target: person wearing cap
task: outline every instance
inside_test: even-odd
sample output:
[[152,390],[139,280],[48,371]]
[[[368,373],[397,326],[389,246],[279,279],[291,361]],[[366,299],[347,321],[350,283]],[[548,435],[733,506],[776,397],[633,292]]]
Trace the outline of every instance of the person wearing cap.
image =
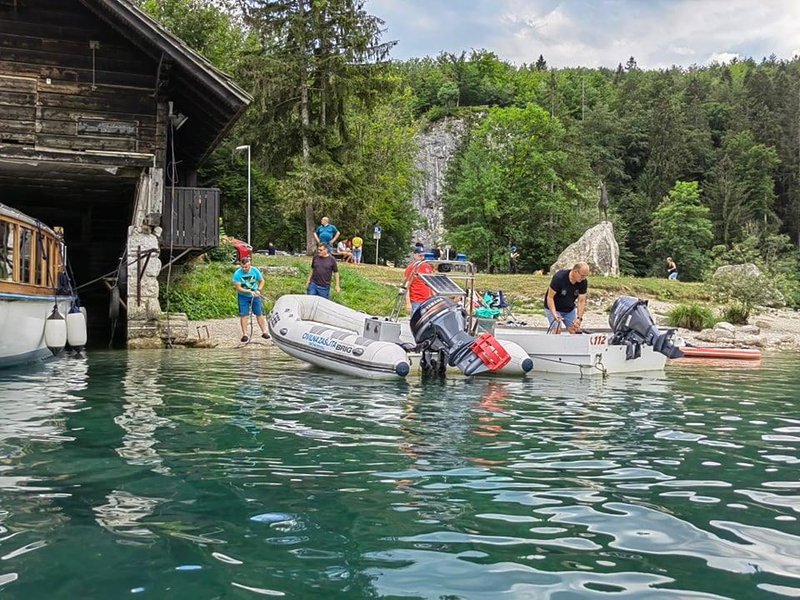
[[576,333],[580,332],[585,309],[588,289],[588,277],[590,273],[589,265],[585,262],[577,262],[570,270],[564,269],[558,270],[553,276],[544,299],[544,308],[550,327],[560,331],[561,327],[566,327],[569,333]]
[[242,257],[240,266],[233,275],[232,281],[237,291],[238,305],[242,335],[241,341],[245,343],[249,341],[248,332],[248,321],[251,314],[256,316],[257,322],[264,339],[269,339],[265,319],[261,294],[264,284],[264,278],[259,269],[252,266],[250,257]]
[[404,272],[404,285],[406,289],[405,295],[407,312],[412,315],[421,304],[433,295],[432,291],[419,276],[420,274],[433,273],[433,269],[430,263],[426,262],[424,259],[423,249],[419,246],[415,246],[412,250],[413,261],[406,268]]

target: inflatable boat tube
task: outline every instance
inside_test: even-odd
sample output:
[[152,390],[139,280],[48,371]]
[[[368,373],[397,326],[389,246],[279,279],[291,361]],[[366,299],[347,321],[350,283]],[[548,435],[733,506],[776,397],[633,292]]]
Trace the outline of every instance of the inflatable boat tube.
[[362,332],[367,315],[317,296],[299,295],[284,295],[277,300],[269,316],[268,325],[274,343],[286,353],[305,362],[345,374],[372,379],[403,379],[409,372],[410,368],[406,351],[396,343],[363,338]]
[[680,348],[685,358],[702,358],[725,359],[750,360],[759,360],[761,357],[761,351],[757,349],[731,348],[718,348],[689,346],[685,346]]

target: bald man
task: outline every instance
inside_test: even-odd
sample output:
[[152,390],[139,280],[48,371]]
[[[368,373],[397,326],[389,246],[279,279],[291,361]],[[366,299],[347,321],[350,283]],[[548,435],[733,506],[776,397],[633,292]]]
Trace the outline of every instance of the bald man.
[[551,328],[557,327],[562,328],[566,327],[570,333],[576,333],[580,331],[586,307],[586,301],[588,289],[588,278],[591,270],[586,262],[578,262],[569,270],[565,269],[559,270],[554,274],[544,298],[544,309]]

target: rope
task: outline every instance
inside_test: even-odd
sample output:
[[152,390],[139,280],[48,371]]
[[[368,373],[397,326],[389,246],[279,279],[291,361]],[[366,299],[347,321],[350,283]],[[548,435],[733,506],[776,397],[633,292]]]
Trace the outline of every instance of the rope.
[[171,197],[170,208],[171,212],[170,217],[170,242],[169,255],[170,259],[167,266],[166,297],[166,318],[167,348],[173,348],[171,332],[170,311],[170,294],[171,274],[173,259],[174,240],[175,202],[175,181],[177,177],[177,168],[175,158],[175,124],[171,114],[169,118],[170,124],[170,143],[171,161],[170,165],[171,173]]

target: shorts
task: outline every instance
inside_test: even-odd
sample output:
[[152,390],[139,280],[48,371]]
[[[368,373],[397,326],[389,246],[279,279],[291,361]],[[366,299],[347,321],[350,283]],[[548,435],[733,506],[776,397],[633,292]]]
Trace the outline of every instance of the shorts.
[[238,294],[239,317],[245,317],[249,315],[252,307],[252,313],[256,316],[262,316],[263,310],[262,298],[259,296],[253,296]]

